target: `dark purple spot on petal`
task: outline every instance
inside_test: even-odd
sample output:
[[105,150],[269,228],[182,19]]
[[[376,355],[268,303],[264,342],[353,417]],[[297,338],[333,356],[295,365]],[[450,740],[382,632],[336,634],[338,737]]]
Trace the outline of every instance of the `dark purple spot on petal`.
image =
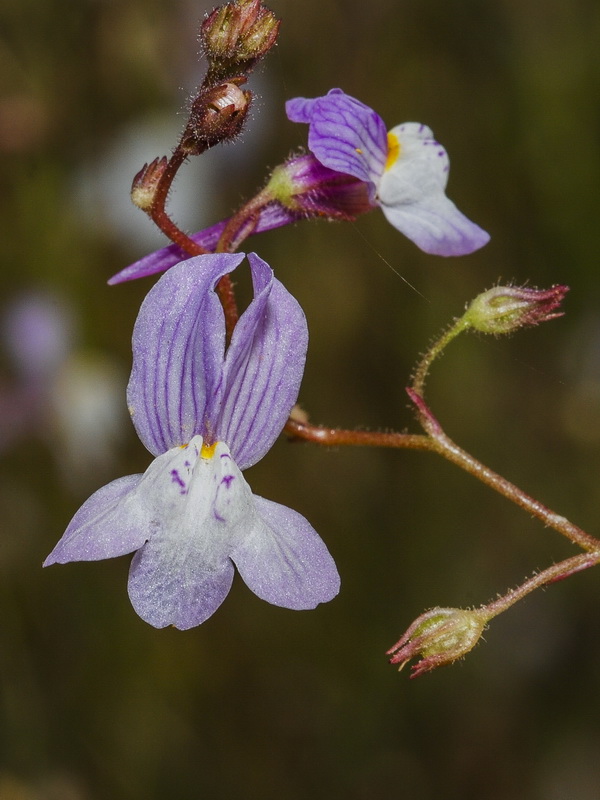
[[227,475],[222,478],[221,483],[221,484],[225,484],[226,488],[229,488],[231,483],[235,479],[235,475]]
[[180,476],[178,471],[175,469],[171,469],[172,482],[180,486],[181,489],[180,494],[187,494],[187,489],[186,484]]

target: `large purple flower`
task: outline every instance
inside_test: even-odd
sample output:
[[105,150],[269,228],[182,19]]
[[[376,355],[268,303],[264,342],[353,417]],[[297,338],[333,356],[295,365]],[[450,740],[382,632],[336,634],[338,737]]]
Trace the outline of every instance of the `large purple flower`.
[[129,595],[136,612],[154,627],[192,628],[211,616],[230,591],[235,565],[245,582],[258,596],[274,604],[293,609],[309,609],[336,596],[340,578],[327,548],[309,523],[295,511],[252,494],[241,472],[262,458],[277,438],[297,397],[304,366],[308,337],[305,317],[299,305],[275,277],[270,267],[255,254],[249,255],[255,297],[240,318],[227,349],[223,310],[214,290],[218,280],[241,264],[244,254],[217,254],[196,257],[178,264],[159,280],[143,302],[133,333],[133,369],[128,388],[128,406],[140,439],[155,458],[145,473],[121,478],[100,489],[80,508],[44,565],[115,557],[136,551],[129,574]]
[[449,160],[445,150],[433,137],[432,131],[424,125],[412,122],[401,124],[387,133],[385,123],[375,111],[339,89],[333,89],[325,96],[312,99],[296,98],[285,103],[289,120],[309,124],[308,146],[314,156],[327,168],[356,177],[368,185],[372,202],[380,206],[389,222],[427,253],[446,256],[463,255],[477,250],[489,241],[489,235],[461,213],[445,194],[449,168]]

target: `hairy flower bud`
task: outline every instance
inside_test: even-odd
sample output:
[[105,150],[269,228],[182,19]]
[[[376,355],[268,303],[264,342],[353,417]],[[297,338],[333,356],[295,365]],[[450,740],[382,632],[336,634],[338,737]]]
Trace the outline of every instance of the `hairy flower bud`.
[[201,92],[193,102],[189,121],[181,144],[189,155],[198,154],[218,143],[235,137],[241,130],[250,106],[252,96],[249,91],[242,91],[236,83],[227,82]]
[[424,613],[415,620],[402,637],[386,654],[391,656],[390,663],[399,665],[401,670],[409,660],[417,656],[423,657],[412,669],[411,679],[438,667],[451,663],[468,653],[479,640],[489,617],[481,610],[468,610],[453,608],[442,608],[436,607]]
[[210,71],[223,76],[241,72],[247,73],[254,67],[258,60],[265,56],[275,43],[277,38],[280,22],[270,10],[262,5],[261,0],[238,0],[217,8],[207,16],[201,27],[200,38],[205,52],[210,62]]
[[155,196],[158,185],[167,167],[168,161],[164,155],[162,158],[156,158],[149,164],[145,164],[143,168],[137,173],[132,182],[131,195],[132,202],[140,209],[147,212],[151,209]]
[[352,220],[362,213],[371,210],[373,206],[369,199],[368,190],[365,183],[351,176],[334,171],[324,166],[311,154],[293,157],[273,171],[267,187],[273,198],[299,217],[326,217],[332,219]]
[[511,333],[522,327],[535,325],[562,316],[564,312],[557,311],[568,290],[567,286],[557,285],[545,290],[513,286],[498,286],[480,294],[468,307],[462,319],[471,327],[484,333],[490,333],[498,335]]

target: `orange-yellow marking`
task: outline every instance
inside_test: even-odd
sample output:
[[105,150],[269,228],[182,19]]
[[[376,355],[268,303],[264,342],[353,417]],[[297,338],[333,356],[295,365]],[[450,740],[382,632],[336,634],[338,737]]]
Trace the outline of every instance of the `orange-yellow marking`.
[[399,141],[396,135],[388,131],[387,137],[388,147],[388,151],[385,168],[386,171],[392,168],[400,156],[401,146]]
[[214,455],[218,442],[208,445],[203,443],[201,450],[201,457],[207,460],[211,460]]

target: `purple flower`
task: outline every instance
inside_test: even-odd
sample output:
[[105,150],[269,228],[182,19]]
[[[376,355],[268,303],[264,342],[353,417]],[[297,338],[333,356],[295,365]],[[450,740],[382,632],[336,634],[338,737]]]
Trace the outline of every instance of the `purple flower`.
[[433,137],[432,131],[424,125],[411,122],[400,125],[387,132],[383,121],[376,112],[339,89],[333,89],[325,96],[313,99],[296,98],[285,103],[289,120],[309,124],[308,146],[314,156],[327,168],[356,177],[368,185],[372,203],[380,206],[389,222],[427,253],[446,256],[463,255],[477,250],[489,241],[489,235],[461,213],[445,194],[449,168],[449,160],[445,150]]
[[276,440],[297,397],[307,349],[307,328],[303,310],[257,255],[249,254],[255,297],[241,317],[226,349],[224,314],[214,289],[218,280],[241,264],[244,254],[217,254],[196,257],[178,264],[159,280],[143,302],[133,333],[133,366],[128,388],[128,405],[139,437],[155,458],[144,474],[120,478],[96,492],[77,513],[44,565],[114,557],[136,551],[129,574],[129,595],[136,612],[154,627],[192,628],[210,617],[228,594],[236,566],[245,582],[258,596],[274,604],[293,609],[308,609],[333,598],[339,590],[339,576],[327,548],[309,523],[295,511],[252,494],[241,472],[261,459]]

